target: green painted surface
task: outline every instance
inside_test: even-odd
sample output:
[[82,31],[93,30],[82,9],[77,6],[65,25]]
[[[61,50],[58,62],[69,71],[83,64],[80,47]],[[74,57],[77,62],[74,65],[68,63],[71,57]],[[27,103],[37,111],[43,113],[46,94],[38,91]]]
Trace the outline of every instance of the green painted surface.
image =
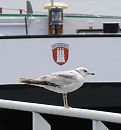
[[[102,16],[88,15],[78,15],[74,14],[76,15],[72,14],[74,15],[66,15],[63,17],[68,18],[98,18],[111,19],[121,19],[121,17],[119,16]],[[44,14],[0,14],[0,17],[8,17],[6,18],[11,17],[16,17],[14,18],[21,17],[48,17],[48,15]]]

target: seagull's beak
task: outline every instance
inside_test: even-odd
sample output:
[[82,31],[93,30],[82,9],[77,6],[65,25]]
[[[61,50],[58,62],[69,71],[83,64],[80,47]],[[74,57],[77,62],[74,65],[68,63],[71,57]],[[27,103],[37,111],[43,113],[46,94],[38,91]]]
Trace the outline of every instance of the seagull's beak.
[[87,74],[91,75],[95,75],[95,73],[91,72]]

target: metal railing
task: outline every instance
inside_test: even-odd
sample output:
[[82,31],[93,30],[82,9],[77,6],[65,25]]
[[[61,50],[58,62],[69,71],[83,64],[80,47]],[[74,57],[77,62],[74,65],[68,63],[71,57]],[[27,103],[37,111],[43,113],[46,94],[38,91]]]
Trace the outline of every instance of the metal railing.
[[10,109],[26,111],[33,112],[49,114],[64,116],[80,118],[84,119],[88,119],[102,121],[117,123],[120,123],[121,125],[121,114],[117,113],[108,112],[93,110],[84,109],[74,108],[66,108],[61,106],[57,106],[41,104],[34,103],[22,102],[18,101],[4,100],[0,99],[0,108],[6,108]]

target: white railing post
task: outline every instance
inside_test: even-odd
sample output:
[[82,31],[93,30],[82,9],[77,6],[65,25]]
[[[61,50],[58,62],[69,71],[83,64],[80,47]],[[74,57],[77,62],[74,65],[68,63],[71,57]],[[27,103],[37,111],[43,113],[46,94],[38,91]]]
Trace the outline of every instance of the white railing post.
[[32,125],[33,129],[31,130],[51,130],[51,126],[50,125],[39,113],[33,112],[32,113]]
[[97,130],[96,125],[96,120],[92,120],[92,130]]
[[92,130],[109,130],[101,121],[93,120],[92,121]]

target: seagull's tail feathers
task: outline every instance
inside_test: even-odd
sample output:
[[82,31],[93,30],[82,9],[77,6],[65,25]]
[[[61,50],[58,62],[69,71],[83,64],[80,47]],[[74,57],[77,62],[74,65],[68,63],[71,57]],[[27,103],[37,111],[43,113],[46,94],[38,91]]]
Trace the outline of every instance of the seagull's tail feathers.
[[30,84],[38,84],[40,82],[38,80],[34,79],[23,78],[19,78],[19,80],[21,83]]

